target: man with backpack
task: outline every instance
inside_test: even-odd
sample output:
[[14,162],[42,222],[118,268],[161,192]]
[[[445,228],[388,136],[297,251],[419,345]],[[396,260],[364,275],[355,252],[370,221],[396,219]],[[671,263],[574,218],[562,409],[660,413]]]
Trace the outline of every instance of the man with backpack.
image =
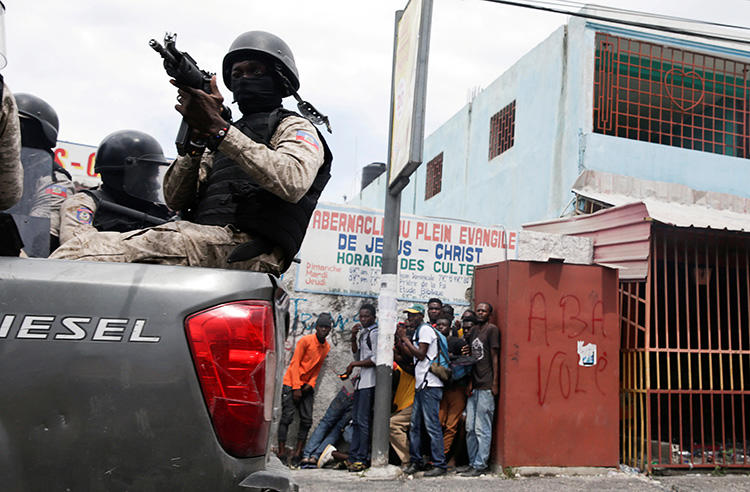
[[485,302],[477,304],[476,316],[479,322],[471,331],[468,342],[468,346],[464,350],[464,354],[469,352],[477,360],[472,369],[471,386],[471,392],[466,405],[466,435],[469,465],[465,467],[459,467],[457,471],[462,472],[462,476],[473,477],[479,476],[487,472],[492,432],[495,401],[499,388],[499,360],[500,338],[498,327],[488,321],[493,309],[491,305]]
[[446,458],[452,462],[456,454],[451,455],[450,451],[461,426],[461,417],[466,405],[466,391],[471,372],[472,365],[458,365],[462,358],[462,348],[467,345],[465,338],[451,335],[452,318],[448,318],[445,314],[441,314],[437,320],[437,330],[447,338],[447,349],[451,363],[451,381],[445,384],[439,412],[441,425],[444,430],[444,451]]
[[401,341],[404,348],[414,357],[415,367],[415,393],[410,426],[410,463],[403,472],[410,475],[424,468],[421,452],[421,430],[423,423],[427,431],[433,468],[424,473],[427,478],[446,474],[446,467],[442,429],[439,420],[439,407],[442,396],[443,382],[430,371],[431,362],[439,359],[439,335],[433,327],[423,321],[425,312],[423,306],[415,304],[404,311],[407,315],[407,324],[415,330],[412,338],[407,336],[405,327],[401,326],[397,327],[397,336]]

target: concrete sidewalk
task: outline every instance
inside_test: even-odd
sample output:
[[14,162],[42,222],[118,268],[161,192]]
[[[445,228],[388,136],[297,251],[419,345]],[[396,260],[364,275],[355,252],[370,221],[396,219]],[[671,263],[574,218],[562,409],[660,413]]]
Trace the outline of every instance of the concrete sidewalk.
[[550,470],[545,470],[543,475],[535,475],[533,470],[521,470],[525,475],[510,478],[500,474],[491,474],[476,478],[465,478],[452,473],[436,478],[424,478],[421,472],[412,477],[401,475],[395,478],[368,478],[367,474],[325,469],[293,470],[291,475],[299,485],[301,491],[359,491],[363,490],[396,491],[477,492],[481,491],[512,490],[536,492],[562,492],[588,490],[698,491],[717,490],[750,492],[750,474],[728,474],[724,476],[714,476],[709,473],[688,473],[670,476],[650,477],[636,473],[628,473],[613,469],[588,469],[582,474],[559,473],[553,475]]

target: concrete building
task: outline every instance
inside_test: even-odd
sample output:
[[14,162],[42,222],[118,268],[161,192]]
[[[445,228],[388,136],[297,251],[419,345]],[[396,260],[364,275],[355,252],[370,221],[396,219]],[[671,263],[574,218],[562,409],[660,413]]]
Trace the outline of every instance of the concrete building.
[[[424,141],[424,162],[402,194],[402,212],[428,216],[447,217],[534,231],[588,237],[594,241],[594,262],[618,268],[620,319],[620,460],[649,472],[655,468],[750,468],[750,393],[744,376],[750,372],[750,162],[750,46],[574,18],[533,49]],[[353,200],[363,206],[382,207],[386,175],[382,175]],[[733,33],[713,29],[713,33],[724,37]]]
[[[426,216],[447,217],[518,228],[524,223],[557,217],[573,211],[571,187],[581,173],[588,170],[686,186],[693,189],[750,197],[750,140],[748,136],[748,71],[750,59],[749,47],[573,18],[524,56],[424,141],[424,162],[402,194],[402,212]],[[379,176],[350,203],[373,208],[383,208],[386,175]]]

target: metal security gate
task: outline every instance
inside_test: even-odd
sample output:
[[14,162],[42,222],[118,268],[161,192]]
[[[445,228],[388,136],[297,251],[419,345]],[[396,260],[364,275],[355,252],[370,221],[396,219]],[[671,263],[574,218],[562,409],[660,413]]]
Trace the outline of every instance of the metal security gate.
[[621,360],[621,456],[624,463],[645,471],[655,468],[686,468],[703,467],[750,468],[750,390],[747,385],[750,373],[750,234],[670,227],[654,223],[652,229],[648,275],[646,281],[620,283],[622,341]]

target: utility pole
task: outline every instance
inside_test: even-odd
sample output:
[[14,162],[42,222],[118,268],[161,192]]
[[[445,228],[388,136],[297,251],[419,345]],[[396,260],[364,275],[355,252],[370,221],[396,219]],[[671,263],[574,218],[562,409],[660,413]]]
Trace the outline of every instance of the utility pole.
[[[385,199],[382,264],[380,290],[378,301],[378,332],[376,376],[371,461],[373,467],[384,467],[388,465],[389,445],[389,424],[392,396],[391,392],[394,337],[398,316],[397,309],[398,285],[398,251],[399,243],[401,192],[409,182],[409,177],[421,163],[424,134],[424,118],[426,94],[426,80],[432,6],[432,0],[410,0],[406,8],[396,12],[395,21],[390,110],[389,145]],[[404,97],[408,104],[396,100],[396,92],[405,79],[411,82],[407,90],[412,92]]]

